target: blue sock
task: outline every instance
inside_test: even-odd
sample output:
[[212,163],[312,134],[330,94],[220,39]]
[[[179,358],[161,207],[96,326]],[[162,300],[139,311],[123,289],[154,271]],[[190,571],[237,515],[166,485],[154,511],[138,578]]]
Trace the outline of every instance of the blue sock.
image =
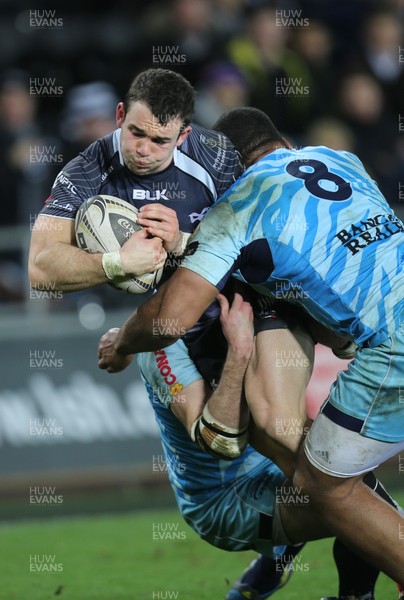
[[[247,584],[260,593],[265,593],[278,585],[283,573],[285,567],[292,562],[294,558],[305,544],[298,544],[300,545],[282,547],[278,546],[274,548],[274,554],[279,557],[275,559],[262,555],[259,557],[253,567],[248,570],[242,578],[242,582]],[[281,547],[285,550],[280,554]]]

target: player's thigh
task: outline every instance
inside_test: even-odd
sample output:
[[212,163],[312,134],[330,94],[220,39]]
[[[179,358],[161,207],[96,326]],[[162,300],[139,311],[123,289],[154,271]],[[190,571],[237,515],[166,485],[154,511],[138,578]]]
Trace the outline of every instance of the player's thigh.
[[306,388],[311,375],[314,357],[314,345],[311,337],[303,326],[296,325],[291,328],[273,329],[260,331],[256,336],[254,352],[246,373],[245,388],[247,401],[256,427],[264,432],[279,444],[295,452],[304,433],[307,416],[306,409]]

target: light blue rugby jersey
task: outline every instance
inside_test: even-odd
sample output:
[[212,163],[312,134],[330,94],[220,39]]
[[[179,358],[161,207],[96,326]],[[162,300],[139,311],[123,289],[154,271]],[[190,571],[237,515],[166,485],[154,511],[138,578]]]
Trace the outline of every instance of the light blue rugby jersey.
[[[268,460],[248,445],[242,456],[230,461],[219,460],[202,451],[190,438],[185,428],[155,391],[148,381],[152,383],[158,375],[153,371],[151,361],[141,360],[139,364],[159,430],[166,461],[168,475],[181,512],[186,512],[187,507],[205,502],[217,493],[230,486],[252,476],[256,469],[262,469],[262,465],[267,464]],[[146,354],[141,354],[140,357],[146,357]]]
[[231,186],[208,213],[193,237],[182,266],[194,271],[220,289],[231,274],[248,283],[264,294],[302,305],[313,317],[335,331],[352,336],[359,345],[378,346],[398,327],[400,310],[404,304],[403,262],[404,258],[404,225],[393,212],[357,157],[345,151],[335,151],[325,147],[306,147],[299,150],[282,148],[272,152],[247,169],[241,178]]

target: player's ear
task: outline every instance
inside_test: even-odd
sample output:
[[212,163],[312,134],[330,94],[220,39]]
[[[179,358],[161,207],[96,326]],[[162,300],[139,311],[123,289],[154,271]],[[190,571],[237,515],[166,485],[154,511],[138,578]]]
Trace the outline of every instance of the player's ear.
[[192,127],[190,126],[185,127],[178,137],[176,144],[177,147],[181,145],[192,130]]
[[116,119],[117,127],[121,129],[123,122],[125,118],[125,111],[124,104],[123,102],[119,102],[116,109]]

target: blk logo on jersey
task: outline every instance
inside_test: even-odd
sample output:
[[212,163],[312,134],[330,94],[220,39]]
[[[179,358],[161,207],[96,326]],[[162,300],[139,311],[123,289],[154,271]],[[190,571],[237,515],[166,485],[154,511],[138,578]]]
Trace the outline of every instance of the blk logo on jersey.
[[144,200],[152,202],[186,200],[187,194],[186,189],[180,189],[180,186],[178,182],[174,183],[164,182],[164,189],[157,186],[151,190],[137,189],[133,189],[133,200]]
[[158,189],[153,191],[153,193],[149,190],[137,189],[133,189],[133,200],[143,200],[154,201],[169,200],[169,199],[166,193],[168,191],[165,189],[160,190]]

